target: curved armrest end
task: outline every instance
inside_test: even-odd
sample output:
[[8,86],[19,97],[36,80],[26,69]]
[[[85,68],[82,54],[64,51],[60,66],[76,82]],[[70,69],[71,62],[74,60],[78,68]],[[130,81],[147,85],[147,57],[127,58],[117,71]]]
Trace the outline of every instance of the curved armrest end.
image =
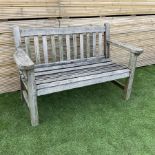
[[17,65],[20,70],[29,70],[34,69],[34,64],[27,54],[25,52],[23,49],[19,48],[19,50],[18,48],[15,54],[14,53],[14,58]]

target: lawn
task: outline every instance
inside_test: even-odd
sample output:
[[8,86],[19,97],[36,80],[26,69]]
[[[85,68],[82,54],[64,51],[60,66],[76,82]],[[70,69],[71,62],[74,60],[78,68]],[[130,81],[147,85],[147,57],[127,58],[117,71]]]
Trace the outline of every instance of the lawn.
[[62,92],[44,96],[39,98],[39,105],[40,125],[36,127],[31,127],[30,122],[28,109],[27,109],[25,104],[21,103],[19,92],[2,94],[0,96],[0,155],[77,155],[144,155],[151,155],[155,154],[155,66],[150,66],[137,69],[132,95],[130,101],[125,101],[122,97],[123,93],[120,89],[111,83],[106,83]]

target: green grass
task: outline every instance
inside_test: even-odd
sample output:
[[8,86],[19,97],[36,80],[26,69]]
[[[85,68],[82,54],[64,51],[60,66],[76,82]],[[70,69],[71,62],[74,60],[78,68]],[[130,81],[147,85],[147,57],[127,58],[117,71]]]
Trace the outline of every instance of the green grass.
[[26,105],[21,103],[19,92],[3,94],[0,95],[0,155],[69,155],[104,155],[102,154],[111,155],[151,155],[155,154],[155,66],[151,66],[137,69],[133,92],[130,100],[126,101],[122,99],[122,91],[117,87],[111,83],[106,83],[53,94],[40,97],[38,102],[40,119],[40,125],[35,128],[30,125],[29,113]]

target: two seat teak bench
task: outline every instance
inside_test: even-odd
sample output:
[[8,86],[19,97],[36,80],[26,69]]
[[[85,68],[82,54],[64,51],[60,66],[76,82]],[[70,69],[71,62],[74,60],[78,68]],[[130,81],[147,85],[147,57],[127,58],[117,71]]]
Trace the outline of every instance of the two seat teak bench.
[[[16,52],[14,55],[14,57],[20,73],[21,89],[22,96],[25,100],[28,106],[30,111],[31,121],[32,126],[35,126],[39,124],[37,101],[37,96],[43,95],[47,94],[80,87],[101,83],[108,81],[115,81],[118,85],[122,86],[125,91],[125,98],[129,99],[131,92],[137,58],[143,51],[142,49],[126,44],[115,41],[110,41],[110,29],[109,24],[105,24],[102,26],[72,27],[66,28],[46,28],[38,29],[40,28],[23,29],[16,26],[14,28],[14,36],[16,47]],[[131,53],[129,65],[128,67],[112,62],[110,58],[110,45],[119,46],[117,47],[123,48]],[[120,84],[117,80],[123,78],[127,78],[127,83],[124,85]]]

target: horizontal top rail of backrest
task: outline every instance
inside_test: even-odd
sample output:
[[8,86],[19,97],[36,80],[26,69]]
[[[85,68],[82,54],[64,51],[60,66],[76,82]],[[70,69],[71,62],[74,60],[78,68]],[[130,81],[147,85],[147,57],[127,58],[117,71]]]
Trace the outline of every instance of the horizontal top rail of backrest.
[[41,28],[37,29],[39,28],[35,29],[34,28],[30,29],[21,29],[21,35],[22,37],[37,36],[41,36],[56,35],[61,35],[65,34],[63,35],[69,34],[84,33],[99,33],[103,32],[101,33],[105,32],[105,27],[103,26],[89,26],[85,27],[75,27],[59,28]]

